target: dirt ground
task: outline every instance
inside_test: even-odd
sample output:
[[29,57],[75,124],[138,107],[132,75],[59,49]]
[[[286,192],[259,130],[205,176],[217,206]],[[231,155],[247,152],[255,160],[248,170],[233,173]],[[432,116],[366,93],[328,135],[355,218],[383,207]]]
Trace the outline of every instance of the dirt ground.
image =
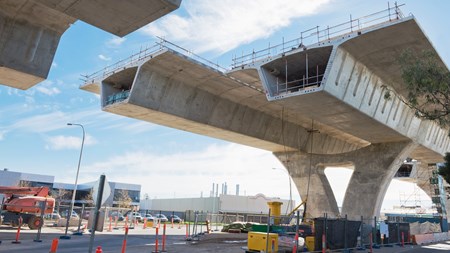
[[170,246],[170,252],[184,252],[188,253],[193,252],[206,252],[227,253],[246,252],[242,248],[247,246],[247,234],[223,233],[216,233],[202,235],[197,239],[190,241],[185,242],[185,244],[179,244],[175,243]]

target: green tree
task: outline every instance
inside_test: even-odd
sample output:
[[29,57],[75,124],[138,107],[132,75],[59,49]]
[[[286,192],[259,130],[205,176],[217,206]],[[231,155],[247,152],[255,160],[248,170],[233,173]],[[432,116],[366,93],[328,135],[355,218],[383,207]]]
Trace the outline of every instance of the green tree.
[[441,127],[450,128],[450,73],[444,64],[436,53],[429,51],[424,51],[418,54],[410,50],[406,50],[401,55],[399,62],[400,62],[402,78],[407,89],[407,96],[404,102],[415,111],[416,116],[420,118],[437,122]]
[[[399,59],[402,77],[407,90],[406,98],[398,96],[404,103],[415,111],[415,115],[420,118],[438,123],[441,127],[450,129],[450,72],[437,54],[432,51],[425,51],[418,53],[406,49],[401,55]],[[450,184],[450,153],[446,153],[444,158],[445,162],[444,166],[439,170],[439,174]],[[390,97],[389,90],[385,96]],[[448,135],[450,138],[450,130]]]

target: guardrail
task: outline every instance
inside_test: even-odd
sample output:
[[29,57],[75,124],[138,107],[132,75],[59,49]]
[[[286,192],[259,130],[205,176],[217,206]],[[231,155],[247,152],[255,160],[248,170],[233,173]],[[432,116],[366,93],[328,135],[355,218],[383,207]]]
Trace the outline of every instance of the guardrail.
[[153,57],[153,55],[164,50],[170,50],[192,59],[205,66],[213,69],[220,72],[224,72],[228,70],[227,69],[196,54],[189,50],[179,46],[161,37],[156,37],[160,40],[153,45],[153,46],[143,49],[136,53],[124,59],[118,61],[113,64],[109,65],[102,69],[91,74],[87,75],[82,75],[81,80],[86,84],[93,83],[110,75],[116,72],[127,68],[132,67],[143,61],[145,61]]
[[238,68],[250,63],[275,55],[282,54],[297,48],[313,44],[331,40],[336,37],[362,30],[370,27],[388,22],[390,22],[404,18],[404,16],[399,8],[405,4],[398,5],[395,3],[394,7],[390,7],[388,2],[388,8],[384,10],[365,16],[354,19],[350,16],[350,21],[349,21],[322,29],[317,26],[301,32],[300,37],[287,41],[285,41],[283,37],[282,42],[283,43],[272,46],[269,44],[267,48],[244,55],[238,57],[234,56],[232,60],[232,68]]

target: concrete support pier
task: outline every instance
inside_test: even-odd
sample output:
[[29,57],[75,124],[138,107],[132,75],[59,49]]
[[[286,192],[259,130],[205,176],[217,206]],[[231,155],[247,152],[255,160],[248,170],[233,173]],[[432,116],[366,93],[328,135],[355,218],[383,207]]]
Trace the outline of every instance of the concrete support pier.
[[[366,217],[373,217],[378,215],[387,189],[392,179],[400,166],[410,153],[417,145],[412,142],[399,142],[391,143],[373,144],[367,147],[354,151],[346,153],[331,155],[326,155],[308,154],[300,152],[274,153],[275,156],[285,165],[294,181],[300,194],[302,199],[307,199],[307,215],[310,217],[321,217],[325,212],[330,217],[344,216],[347,215],[349,219],[359,220],[361,216]],[[324,173],[324,169],[331,166],[348,167],[353,167],[354,171],[350,180],[344,199],[341,213],[339,213],[338,207],[333,193],[328,180]],[[309,193],[307,192],[309,175],[311,177],[309,185]]]

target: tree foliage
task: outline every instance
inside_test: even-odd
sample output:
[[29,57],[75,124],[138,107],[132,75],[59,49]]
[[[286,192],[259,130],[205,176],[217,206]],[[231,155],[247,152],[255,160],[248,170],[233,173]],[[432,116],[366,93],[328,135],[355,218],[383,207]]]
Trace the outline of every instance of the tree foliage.
[[446,153],[444,160],[445,160],[444,165],[439,168],[439,175],[441,175],[444,179],[446,182],[450,184],[450,153]]
[[22,180],[19,181],[17,186],[22,187],[31,187],[32,185],[30,181]]
[[416,53],[410,50],[406,50],[401,55],[399,62],[400,62],[402,78],[408,91],[405,103],[411,108],[415,110],[416,116],[425,119],[435,121],[442,127],[446,128],[450,127],[450,73],[437,54],[431,51],[424,51],[420,53]]
[[119,208],[128,208],[131,206],[132,200],[130,196],[129,195],[127,190],[122,189],[118,191],[116,196],[114,197],[116,201]]
[[87,194],[80,200],[83,200],[84,201],[86,206],[91,207],[89,206],[94,206],[94,202],[93,195],[94,192],[93,189],[91,189],[88,194]]
[[70,196],[71,196],[71,192],[67,190],[63,189],[52,189],[49,195],[53,197],[55,200],[58,213],[59,213],[60,206],[62,201],[69,200]]
[[[423,119],[434,121],[444,128],[450,129],[450,73],[445,65],[441,61],[439,57],[435,52],[429,51],[425,51],[418,53],[406,49],[401,55],[399,61],[401,68],[402,78],[408,91],[406,99],[401,99],[411,108],[415,111],[416,116]],[[439,174],[450,184],[450,153],[446,153],[444,167],[440,167]],[[449,135],[450,138],[450,130]]]

